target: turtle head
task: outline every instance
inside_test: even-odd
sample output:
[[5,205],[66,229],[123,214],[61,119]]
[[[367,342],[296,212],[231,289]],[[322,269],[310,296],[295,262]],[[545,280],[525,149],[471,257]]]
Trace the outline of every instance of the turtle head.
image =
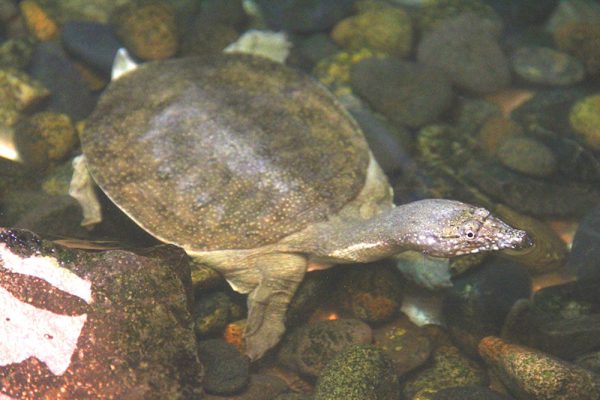
[[400,226],[398,232],[400,244],[436,257],[451,257],[466,254],[507,249],[518,249],[531,246],[532,242],[526,231],[513,228],[491,214],[487,209],[456,201],[439,199],[428,199],[411,203],[397,208],[402,208]]

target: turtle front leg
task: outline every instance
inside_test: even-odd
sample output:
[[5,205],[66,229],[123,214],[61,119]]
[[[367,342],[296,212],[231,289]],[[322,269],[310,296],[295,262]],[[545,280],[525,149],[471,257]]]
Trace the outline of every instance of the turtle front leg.
[[83,217],[81,225],[85,227],[91,227],[101,222],[101,207],[95,191],[95,185],[91,176],[87,168],[85,157],[82,155],[74,158],[72,163],[73,169],[73,173],[69,188],[69,195],[77,201],[82,209]]
[[307,260],[302,256],[294,254],[281,254],[262,255],[257,261],[256,266],[262,275],[259,284],[249,295],[247,300],[248,308],[248,315],[245,335],[246,353],[251,360],[255,360],[263,356],[265,352],[276,345],[285,331],[285,317],[288,306],[296,290],[303,278],[307,267]]

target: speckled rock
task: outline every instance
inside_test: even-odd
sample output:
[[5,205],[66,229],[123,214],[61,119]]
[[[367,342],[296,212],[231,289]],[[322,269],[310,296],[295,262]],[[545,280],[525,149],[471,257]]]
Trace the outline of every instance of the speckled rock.
[[592,95],[581,100],[574,104],[570,112],[569,117],[572,128],[580,135],[581,135],[586,144],[595,150],[600,150],[600,95]]
[[390,56],[403,58],[409,55],[412,48],[413,37],[412,32],[412,23],[408,14],[402,9],[398,7],[379,7],[347,18],[339,22],[331,32],[332,39],[341,47],[353,50],[358,50],[365,47],[380,51]]
[[452,103],[453,95],[450,84],[444,76],[434,69],[417,63],[409,62],[400,62],[390,58],[384,59],[370,59],[364,60],[353,66],[351,70],[351,84],[356,93],[363,97],[375,110],[383,114],[396,126],[419,127],[433,121],[443,113]]
[[397,376],[401,377],[410,371],[422,365],[429,357],[432,350],[432,346],[428,337],[424,331],[416,325],[411,322],[405,315],[393,322],[375,329],[373,335],[374,345],[385,352],[393,363]]
[[65,159],[74,149],[77,142],[77,135],[71,119],[68,115],[49,112],[39,112],[30,117],[25,119],[16,126],[16,134],[15,141],[20,154],[25,163],[36,168],[44,168],[49,164],[54,164]]
[[499,34],[502,28],[502,19],[494,10],[491,6],[484,1],[478,0],[435,0],[433,1],[425,1],[424,7],[417,9],[416,18],[418,28],[420,32],[430,31],[438,26],[446,20],[457,16],[464,13],[472,13],[482,20],[485,24],[497,34]]
[[352,319],[339,319],[337,320],[327,320],[304,326],[288,335],[278,355],[281,362],[289,368],[311,376],[319,376],[327,364],[338,354],[346,348],[355,344],[369,344],[372,340],[372,333],[370,327],[361,321]]
[[363,400],[367,399],[380,400],[397,400],[399,393],[399,386],[398,379],[394,372],[392,363],[384,353],[370,345],[356,345],[346,349],[331,361],[318,379],[315,391],[315,400],[337,400],[341,399],[352,400]]
[[488,380],[485,371],[472,361],[463,356],[457,348],[452,346],[441,346],[433,352],[433,364],[428,368],[424,369],[412,376],[406,381],[402,392],[405,398],[410,399],[417,399],[420,394],[427,393],[432,394],[440,390],[451,387],[473,385],[486,385]]
[[205,294],[196,301],[193,308],[194,328],[196,335],[200,338],[212,334],[218,333],[222,331],[228,323],[233,321],[238,320],[242,317],[243,311],[241,306],[233,302],[225,292],[216,292]]
[[551,175],[557,170],[557,161],[553,153],[548,147],[532,138],[526,137],[512,137],[507,139],[501,144],[496,153],[498,158],[503,165],[514,171],[535,177],[546,177]]
[[575,58],[565,53],[546,47],[522,47],[513,54],[511,58],[512,67],[515,73],[525,81],[537,84],[550,85],[569,85],[577,83],[583,80],[585,73],[583,65]]
[[372,58],[383,58],[384,54],[380,52],[376,52],[366,48],[355,51],[341,51],[318,62],[313,70],[313,74],[320,82],[326,86],[336,95],[340,97],[352,93],[350,86],[350,78],[352,66],[364,60]]
[[49,90],[40,82],[23,72],[15,69],[0,69],[0,105],[3,106],[13,108],[19,111],[32,107],[46,99],[50,94]]
[[183,278],[190,273],[161,259],[140,256],[124,251],[112,251],[88,253],[66,249],[45,241],[28,232],[2,229],[0,233],[0,300],[3,324],[0,329],[3,340],[0,369],[3,381],[0,393],[11,398],[59,398],[67,399],[96,398],[193,398],[201,395],[202,367],[197,356],[195,339],[190,327],[191,317],[188,311],[186,289]]
[[594,23],[576,22],[563,25],[554,32],[554,38],[558,48],[574,56],[582,62],[588,74],[593,75],[600,73],[600,24]]
[[596,207],[587,214],[580,222],[572,242],[572,247],[566,262],[566,269],[575,274],[580,280],[589,281],[600,280],[600,207]]
[[172,57],[178,50],[179,42],[175,12],[174,8],[167,2],[159,1],[152,1],[145,3],[132,3],[117,10],[112,18],[116,34],[133,54],[143,60],[157,60]]
[[203,381],[203,387],[208,393],[221,395],[232,394],[241,390],[248,384],[250,375],[249,374],[250,363],[249,359],[239,352],[236,348],[220,339],[212,339],[198,342],[198,353],[202,359],[205,369],[205,373]]
[[480,339],[486,336],[499,334],[501,328],[507,314],[515,301],[522,298],[529,298],[531,291],[531,279],[525,269],[519,265],[509,260],[496,257],[492,257],[480,267],[454,279],[454,285],[449,291],[444,301],[443,310],[448,325],[448,329],[454,339],[467,354],[477,357],[477,346]]
[[0,44],[0,68],[10,68],[23,69],[29,64],[33,51],[35,43],[35,39],[30,36],[22,36],[6,40]]
[[418,45],[417,54],[418,61],[426,65],[438,68],[447,74],[453,83],[460,88],[478,93],[485,93],[494,91],[506,86],[510,83],[510,72],[509,63],[487,25],[479,18],[472,14],[464,14],[447,19],[434,29],[426,34]]
[[242,392],[236,395],[223,396],[207,394],[202,397],[203,400],[256,400],[273,399],[277,396],[285,392],[288,388],[285,382],[279,378],[272,375],[258,374],[251,374],[249,382],[246,389]]
[[434,394],[431,400],[512,400],[513,398],[509,396],[489,389],[489,388],[481,386],[463,386],[461,387],[455,387],[443,389]]
[[282,30],[301,33],[312,33],[325,31],[335,25],[338,21],[351,14],[354,0],[325,1],[303,0],[255,0],[265,20],[271,29],[276,30]]
[[550,356],[533,349],[508,343],[499,338],[491,336],[482,339],[479,345],[479,351],[482,357],[517,399],[538,399],[569,400],[573,399],[584,400],[595,400],[600,398],[600,377],[585,369]]
[[66,50],[72,55],[107,76],[110,76],[113,61],[117,51],[122,46],[117,39],[112,29],[109,25],[92,22],[74,21],[70,21],[63,26],[61,30],[61,41]]
[[361,265],[357,267],[347,267],[338,285],[337,298],[342,304],[343,308],[351,312],[357,318],[367,322],[379,323],[389,321],[396,315],[401,301],[400,284],[398,273],[393,266],[384,262],[378,262],[367,265]]
[[67,114],[75,121],[85,118],[94,108],[96,99],[92,94],[78,71],[61,46],[53,42],[45,42],[36,46],[29,68],[30,75],[49,89],[52,94],[47,103],[46,111],[50,111]]

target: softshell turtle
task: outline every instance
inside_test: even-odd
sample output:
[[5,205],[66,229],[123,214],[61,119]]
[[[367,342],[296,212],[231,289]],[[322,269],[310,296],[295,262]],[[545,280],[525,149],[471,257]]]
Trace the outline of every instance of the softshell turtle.
[[111,83],[101,97],[80,139],[91,176],[109,198],[140,226],[160,240],[180,246],[195,259],[220,271],[235,290],[248,294],[248,316],[245,334],[247,355],[256,360],[277,343],[283,333],[286,308],[306,271],[342,263],[369,262],[412,249],[440,257],[526,246],[529,240],[525,231],[513,229],[482,208],[451,200],[429,199],[394,207],[389,182],[373,157],[358,125],[327,90],[302,73],[271,61],[247,55],[227,55],[209,60],[185,58],[145,63]]

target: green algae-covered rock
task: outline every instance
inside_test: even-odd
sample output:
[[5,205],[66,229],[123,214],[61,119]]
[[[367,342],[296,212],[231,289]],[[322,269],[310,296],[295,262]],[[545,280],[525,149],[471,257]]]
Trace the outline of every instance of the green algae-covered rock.
[[328,364],[317,382],[315,400],[396,400],[399,395],[399,383],[392,363],[383,352],[370,345],[356,345],[348,348]]

